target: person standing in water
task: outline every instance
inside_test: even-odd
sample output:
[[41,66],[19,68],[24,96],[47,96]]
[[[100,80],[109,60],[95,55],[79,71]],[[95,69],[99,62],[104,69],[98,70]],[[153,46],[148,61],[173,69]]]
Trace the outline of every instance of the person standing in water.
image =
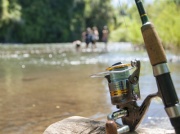
[[92,37],[92,31],[90,27],[89,26],[86,30],[85,36],[86,48],[90,47],[89,46],[89,43],[91,43]]
[[99,33],[97,27],[94,26],[92,29],[92,48],[96,48],[96,43],[99,39]]
[[107,45],[109,33],[107,26],[104,26],[102,32],[102,41],[103,41],[105,45],[105,49],[107,52]]

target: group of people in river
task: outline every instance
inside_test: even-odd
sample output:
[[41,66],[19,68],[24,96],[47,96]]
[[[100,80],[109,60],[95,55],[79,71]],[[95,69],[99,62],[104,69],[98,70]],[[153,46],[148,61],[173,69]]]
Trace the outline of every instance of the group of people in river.
[[[85,29],[87,30],[82,33],[82,42],[85,42],[86,48],[86,49],[89,48],[90,43],[91,44],[91,48],[93,49],[97,47],[96,44],[96,42],[100,40],[99,37],[99,32],[96,26],[92,27],[93,28],[88,27]],[[107,26],[104,26],[102,32],[102,36],[101,41],[105,43],[105,48],[103,49],[107,50],[107,45],[109,33]],[[76,48],[78,51],[81,45],[81,41],[79,40],[77,40],[73,42],[76,46]]]
[[97,29],[98,28],[94,26],[92,29],[89,27],[87,28],[85,32],[82,33],[82,39],[86,44],[86,48],[88,48],[90,43],[92,43],[92,48],[96,48],[96,43],[99,39],[99,33]]

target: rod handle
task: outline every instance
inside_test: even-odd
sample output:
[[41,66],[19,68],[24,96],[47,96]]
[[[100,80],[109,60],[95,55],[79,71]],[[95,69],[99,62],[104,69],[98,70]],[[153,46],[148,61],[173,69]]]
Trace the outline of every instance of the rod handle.
[[145,44],[149,58],[152,66],[162,63],[168,62],[167,61],[165,54],[164,49],[161,42],[159,37],[155,29],[153,24],[149,22],[145,24],[141,27],[141,30]]

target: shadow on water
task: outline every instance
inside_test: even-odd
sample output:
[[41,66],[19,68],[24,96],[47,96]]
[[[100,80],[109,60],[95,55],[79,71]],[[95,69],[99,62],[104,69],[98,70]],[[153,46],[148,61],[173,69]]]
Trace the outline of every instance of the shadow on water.
[[[77,53],[72,45],[68,44],[62,44],[30,45],[22,46],[18,45],[8,46],[0,46],[0,85],[1,89],[0,98],[0,133],[5,134],[32,134],[30,133],[37,134],[42,133],[49,125],[60,120],[67,117],[76,115],[83,116],[98,120],[106,121],[106,115],[115,110],[116,110],[115,106],[111,105],[106,79],[93,79],[89,77],[92,74],[104,71],[109,66],[117,62],[121,61],[128,64],[131,60],[138,59],[142,61],[141,75],[140,80],[140,85],[142,100],[149,94],[157,91],[156,83],[152,75],[152,71],[146,52],[142,50],[134,51],[130,44],[124,43],[111,43],[108,47],[109,52],[103,52],[103,45],[98,43],[98,48],[94,52],[88,51],[82,51],[81,53]],[[172,129],[163,107],[162,102],[159,98],[155,98],[152,102],[148,112],[140,127],[145,128],[157,128]],[[179,98],[180,98],[180,90],[179,69],[180,65],[178,56],[168,53],[169,66],[172,73],[172,78],[175,84]]]

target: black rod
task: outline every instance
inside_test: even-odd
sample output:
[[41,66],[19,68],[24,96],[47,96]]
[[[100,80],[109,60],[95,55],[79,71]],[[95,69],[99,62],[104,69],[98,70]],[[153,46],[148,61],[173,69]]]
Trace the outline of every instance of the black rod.
[[137,7],[141,18],[142,24],[144,24],[148,22],[149,22],[146,11],[145,11],[141,0],[135,0],[136,4]]

